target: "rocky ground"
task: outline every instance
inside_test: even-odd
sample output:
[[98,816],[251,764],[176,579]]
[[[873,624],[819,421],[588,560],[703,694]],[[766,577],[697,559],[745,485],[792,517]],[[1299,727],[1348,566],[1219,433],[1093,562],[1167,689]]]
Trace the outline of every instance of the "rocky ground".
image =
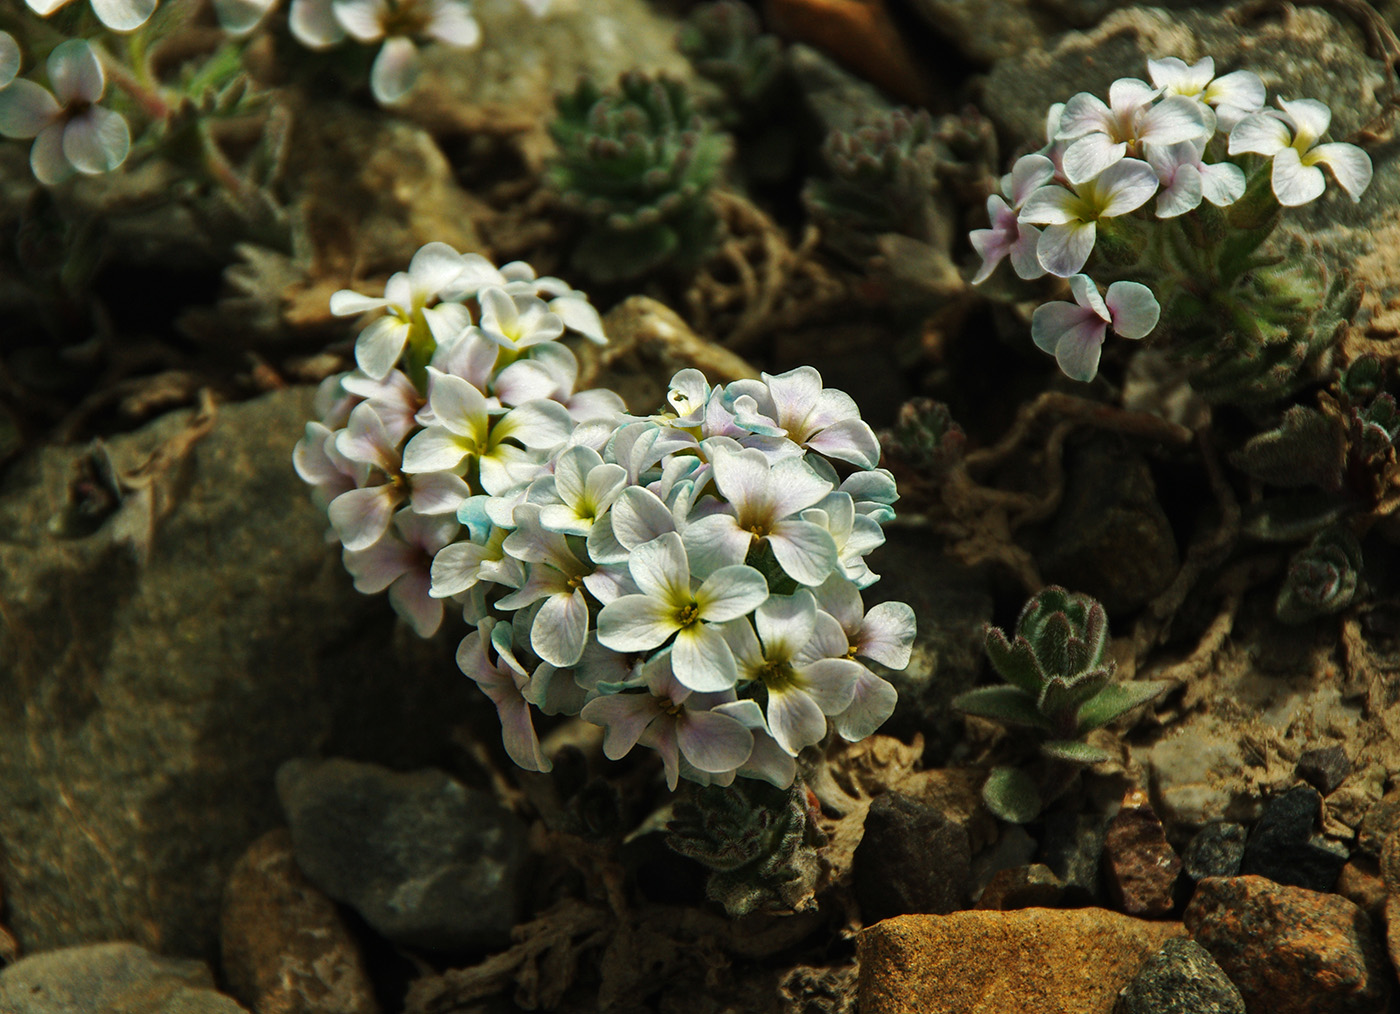
[[[967,436],[963,463],[943,475],[894,462],[906,498],[875,563],[873,599],[909,601],[920,627],[895,714],[876,737],[809,756],[805,897],[734,920],[705,896],[705,869],[665,847],[669,800],[656,765],[603,762],[599,729],[568,721],[548,729],[554,775],[517,772],[501,752],[496,712],[452,662],[463,624],[421,642],[377,599],[356,594],[290,461],[320,378],[347,364],[351,334],[327,311],[328,294],[355,278],[382,278],[433,239],[563,273],[568,226],[538,188],[553,97],[585,73],[605,81],[640,66],[707,88],[675,43],[683,5],[631,0],[561,0],[538,22],[515,0],[478,0],[487,44],[473,55],[431,53],[422,85],[394,116],[361,101],[296,98],[298,133],[277,191],[277,240],[198,205],[153,200],[171,181],[156,171],[64,195],[66,213],[105,215],[117,255],[98,287],[120,311],[102,365],[46,349],[3,357],[8,402],[0,433],[0,1012],[154,1014],[486,1014],[521,1009],[699,1014],[1209,1014],[1383,1014],[1400,1006],[1400,596],[1387,578],[1363,606],[1292,627],[1271,611],[1285,557],[1240,535],[1241,504],[1253,495],[1186,412],[1099,412],[1117,391],[1073,387],[1028,343],[1028,303],[966,285],[973,259],[965,237],[1007,156],[1042,144],[1046,104],[1142,71],[1148,55],[1254,68],[1273,91],[1323,98],[1335,112],[1334,135],[1365,140],[1377,173],[1364,202],[1320,201],[1292,226],[1365,289],[1343,349],[1398,359],[1397,146],[1380,114],[1393,100],[1397,7],[1346,3],[1128,6],[1109,0],[777,0],[759,6],[791,81],[798,167],[816,164],[816,138],[898,105],[926,106],[967,144],[932,196],[929,230],[872,237],[857,262],[808,227],[796,196],[803,168],[774,183],[739,174],[718,192],[722,247],[690,274],[591,288],[614,344],[584,370],[649,412],[673,370],[694,365],[721,379],[812,363],[888,432],[900,403],[920,395],[947,401]],[[1019,748],[1005,728],[954,711],[952,697],[991,679],[981,650],[984,624],[1009,625],[1027,595],[1050,581],[1095,595],[1109,612],[1119,678],[1170,680],[1172,691],[1092,738],[1111,754],[1033,823],[996,820],[979,796],[989,768]],[[141,325],[112,293],[139,275],[205,274],[207,299],[157,301]],[[20,146],[0,146],[0,225],[12,235],[34,190]],[[39,367],[68,371],[47,386],[26,379]]]

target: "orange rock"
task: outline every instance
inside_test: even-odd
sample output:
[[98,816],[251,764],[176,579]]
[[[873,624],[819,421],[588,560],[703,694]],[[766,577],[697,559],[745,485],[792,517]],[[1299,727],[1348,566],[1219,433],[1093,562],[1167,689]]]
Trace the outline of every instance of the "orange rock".
[[862,1014],[985,1014],[1017,1011],[1038,1014],[1110,1014],[1119,991],[1166,940],[1185,933],[1180,923],[1143,921],[1100,909],[1057,910],[1028,909],[1016,911],[966,911],[943,915],[909,915],[883,921],[863,930],[857,941],[860,965],[859,1008]]
[[854,73],[877,85],[904,102],[916,105],[929,105],[932,97],[929,78],[920,68],[899,32],[883,0],[768,0],[766,8],[769,23],[778,35],[811,45],[825,52]]

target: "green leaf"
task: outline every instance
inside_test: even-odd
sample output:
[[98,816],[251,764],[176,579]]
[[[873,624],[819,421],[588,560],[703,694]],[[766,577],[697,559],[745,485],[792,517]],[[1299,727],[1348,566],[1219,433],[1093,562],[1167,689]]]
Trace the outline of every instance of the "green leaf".
[[1067,678],[1053,678],[1046,682],[1038,699],[1037,708],[1055,726],[1061,726],[1061,716],[1066,718],[1076,716],[1083,705],[1096,696],[1111,682],[1112,667],[1102,667]]
[[1047,617],[1032,641],[1032,646],[1045,677],[1067,676],[1072,674],[1069,643],[1075,632],[1069,617],[1064,612],[1056,612]]
[[1304,493],[1267,498],[1246,508],[1241,528],[1250,537],[1271,542],[1295,542],[1313,535],[1344,517],[1353,509],[1351,505],[1332,495],[1321,493]]
[[1035,699],[1017,687],[997,686],[976,689],[957,696],[952,703],[953,707],[968,714],[1003,722],[1048,730],[1047,722],[1037,709]]
[[997,673],[1010,683],[1032,695],[1039,695],[1043,679],[1030,644],[1023,637],[1018,637],[1012,642],[1008,642],[1002,630],[987,625],[985,629],[985,647],[988,657]]
[[1108,753],[1098,748],[1077,740],[1051,740],[1041,744],[1040,751],[1048,758],[1086,765],[1099,763],[1110,758]]
[[1035,819],[1044,807],[1039,789],[1034,780],[1027,774],[1019,769],[1008,767],[996,767],[990,774],[983,787],[982,798],[988,809],[997,817],[1010,823],[1023,824]]
[[1340,487],[1345,459],[1345,433],[1339,422],[1312,408],[1296,405],[1288,409],[1277,428],[1257,435],[1230,456],[1231,462],[1247,474],[1269,484],[1282,487],[1317,486],[1331,491]]
[[1078,715],[1079,731],[1083,733],[1102,726],[1134,708],[1154,699],[1175,685],[1172,681],[1132,681],[1111,684],[1081,708]]

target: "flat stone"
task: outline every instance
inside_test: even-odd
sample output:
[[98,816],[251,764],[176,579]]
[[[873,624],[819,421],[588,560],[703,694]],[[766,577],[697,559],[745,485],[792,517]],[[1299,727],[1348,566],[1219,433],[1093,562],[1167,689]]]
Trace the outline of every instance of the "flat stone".
[[1148,771],[1153,794],[1163,820],[1172,825],[1201,826],[1215,820],[1247,821],[1257,817],[1259,808],[1245,776],[1246,765],[1236,731],[1220,722],[1207,722],[1190,730],[1174,729],[1141,753],[1140,757]]
[[1208,951],[1187,937],[1169,939],[1158,952],[1151,956],[1120,995],[1113,1014],[1245,1014],[1246,1007],[1240,992],[1220,968]]
[[1168,940],[1185,932],[1179,923],[1144,921],[1099,909],[1052,910],[1031,909],[1020,911],[964,911],[942,916],[922,915],[900,916],[863,929],[856,941],[860,966],[859,1003],[861,1014],[979,1014],[1028,1011],[1038,1014],[1109,1014],[1120,989],[1130,981],[1144,961]]
[[1248,1009],[1276,1014],[1379,1014],[1386,1010],[1391,990],[1387,969],[1367,915],[1352,902],[1342,897],[1285,885],[1257,875],[1228,878],[1209,878],[1201,881],[1182,919],[1195,940],[1208,950],[1244,996]]
[[1298,776],[1311,785],[1324,796],[1329,795],[1338,788],[1351,772],[1352,765],[1346,751],[1342,746],[1335,744],[1327,747],[1304,751],[1299,757],[1296,768]]
[[1310,786],[1297,786],[1270,801],[1248,840],[1241,866],[1241,873],[1268,877],[1276,882],[1326,892],[1332,889],[1349,855],[1345,847],[1318,834],[1316,828],[1321,812],[1321,799],[1318,791]]
[[1186,875],[1197,881],[1210,877],[1233,877],[1239,873],[1244,854],[1248,831],[1243,825],[1224,821],[1216,821],[1208,824],[1193,836],[1184,850],[1183,865]]
[[914,913],[948,913],[962,906],[968,894],[971,856],[967,832],[935,808],[899,792],[890,791],[877,796],[866,814],[863,836],[854,856],[855,893],[866,925],[893,916]]
[[[7,693],[0,711],[0,882],[4,883],[11,927],[27,954],[95,940],[126,939],[157,951],[212,960],[217,956],[219,898],[229,870],[250,841],[278,823],[273,774],[284,759],[324,747],[403,766],[425,763],[481,696],[450,662],[450,647],[394,637],[395,620],[385,601],[356,593],[335,549],[324,542],[327,522],[291,469],[291,450],[312,415],[313,390],[296,387],[220,408],[210,433],[192,447],[184,466],[157,478],[171,511],[156,527],[148,561],[141,565],[113,533],[142,519],[134,497],[93,534],[59,541],[49,533],[48,522],[67,495],[82,448],[46,447],[10,467],[0,487],[0,592],[0,667]],[[107,444],[119,468],[133,469],[190,425],[190,412],[175,412]]]
[[159,956],[133,943],[104,943],[52,950],[27,957],[0,971],[0,1010],[7,1014],[164,1014],[248,1014],[234,1000],[215,991],[212,975],[203,962]]
[[1167,915],[1175,905],[1174,889],[1183,864],[1168,841],[1161,821],[1153,811],[1144,792],[1139,791],[1131,794],[1109,824],[1104,840],[1103,868],[1110,895],[1119,909],[1129,915],[1151,918]]
[[1065,884],[1046,865],[1036,863],[996,871],[977,900],[976,908],[1002,911],[1031,908],[1055,908],[1060,906],[1065,896]]
[[226,887],[221,920],[222,967],[230,992],[255,1011],[282,1014],[378,1014],[379,1008],[357,944],[334,903],[311,884],[296,866],[289,831],[277,828],[255,841],[235,865]]
[[398,773],[379,766],[338,759],[299,759],[286,762],[276,774],[277,791],[288,819],[297,864],[310,882],[330,897],[351,906],[379,933],[394,943],[445,951],[505,946],[516,920],[523,886],[524,826],[487,792],[468,788],[437,769]]

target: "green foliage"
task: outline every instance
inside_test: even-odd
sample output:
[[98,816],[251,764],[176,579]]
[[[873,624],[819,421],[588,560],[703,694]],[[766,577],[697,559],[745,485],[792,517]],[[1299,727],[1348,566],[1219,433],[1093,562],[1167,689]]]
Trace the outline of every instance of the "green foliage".
[[723,905],[728,915],[736,918],[757,911],[791,911],[809,906],[822,866],[813,845],[820,841],[820,832],[809,820],[805,788],[799,779],[790,789],[777,789],[766,783],[744,780],[729,786],[712,785],[697,789],[688,800],[676,803],[674,820],[669,824],[667,842],[672,849],[705,865],[712,871],[707,883],[707,896]]
[[729,126],[737,126],[739,120],[753,117],[771,101],[783,72],[782,45],[777,37],[763,32],[753,8],[736,0],[719,0],[698,5],[690,12],[678,33],[678,46],[701,76],[714,83],[723,93],[727,103],[726,118]]
[[1355,535],[1345,527],[1335,526],[1318,533],[1309,544],[1292,556],[1275,608],[1277,617],[1285,623],[1300,623],[1339,612],[1355,601],[1364,590],[1362,575],[1363,564],[1361,546]]
[[584,219],[586,232],[573,254],[574,268],[600,282],[628,280],[667,264],[685,268],[700,262],[715,239],[716,219],[707,197],[729,155],[729,139],[694,112],[684,86],[673,80],[633,72],[621,77],[616,90],[605,92],[585,78],[572,93],[557,98],[557,116],[549,127],[559,152],[546,171],[546,181],[558,194],[562,205]]
[[[1076,768],[1108,759],[1102,751],[1081,741],[1083,736],[1162,694],[1171,684],[1165,681],[1112,683],[1113,663],[1106,655],[1108,644],[1107,618],[1102,606],[1091,597],[1050,586],[1031,598],[1022,610],[1012,639],[990,624],[985,631],[985,648],[994,668],[1010,685],[975,689],[954,698],[953,705],[966,713],[1030,729],[1046,737],[1039,744],[1040,753],[1049,760]],[[1048,794],[1028,773],[999,768],[984,786],[984,799],[992,811],[1004,819],[1022,822],[1037,814]]]
[[891,454],[917,471],[921,478],[936,480],[955,467],[962,459],[966,443],[966,434],[952,417],[947,405],[929,398],[914,398],[901,406],[893,429],[882,443]]

